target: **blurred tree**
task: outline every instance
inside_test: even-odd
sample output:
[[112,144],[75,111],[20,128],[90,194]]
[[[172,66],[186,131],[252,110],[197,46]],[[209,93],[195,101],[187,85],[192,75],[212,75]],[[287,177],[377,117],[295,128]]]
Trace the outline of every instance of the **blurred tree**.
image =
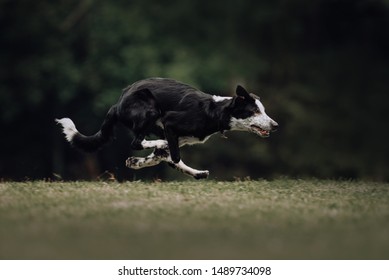
[[1,0],[0,6],[0,123],[2,132],[0,154],[0,177],[14,179],[52,177],[56,172],[66,179],[95,178],[107,169],[120,179],[131,179],[135,176],[171,178],[177,175],[162,166],[138,172],[125,169],[123,162],[130,152],[127,133],[120,129],[114,144],[95,155],[83,155],[71,149],[63,140],[53,121],[55,117],[69,116],[74,119],[80,131],[91,134],[97,130],[109,106],[117,100],[122,88],[137,80],[152,76],[171,77],[191,84],[213,94],[232,94],[237,83],[241,83],[261,96],[269,112],[281,125],[281,129],[268,140],[263,141],[250,134],[229,133],[230,141],[217,138],[203,146],[184,149],[184,156],[187,162],[196,166],[210,169],[217,178],[230,179],[234,176],[269,177],[278,175],[364,178],[388,180],[387,170],[389,166],[388,132],[383,128],[389,116],[386,107],[388,100],[389,3],[385,0],[368,0],[226,1],[185,0],[115,1],[88,0],[76,1],[53,1]]

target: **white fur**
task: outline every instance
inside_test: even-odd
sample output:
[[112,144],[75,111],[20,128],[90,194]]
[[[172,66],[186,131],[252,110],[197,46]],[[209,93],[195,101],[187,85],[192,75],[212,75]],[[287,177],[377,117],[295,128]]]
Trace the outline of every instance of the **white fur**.
[[55,119],[56,122],[61,125],[63,129],[63,133],[65,134],[65,137],[68,142],[72,142],[72,141],[74,137],[78,132],[78,131],[75,126],[75,125],[71,119],[67,118],[64,118],[60,119]]
[[252,131],[252,130],[251,126],[254,125],[259,127],[264,130],[270,131],[272,129],[272,125],[277,124],[277,123],[268,116],[265,112],[265,110],[263,104],[258,100],[255,101],[255,102],[257,106],[260,113],[255,114],[252,116],[248,118],[244,119],[239,119],[232,117],[230,121],[230,124],[231,130]]
[[182,172],[186,174],[188,174],[194,177],[195,177],[202,174],[206,176],[204,177],[208,177],[209,173],[209,171],[207,170],[197,170],[192,168],[188,166],[181,160],[176,164],[175,163],[176,168]]
[[222,96],[213,95],[212,97],[215,102],[221,102],[225,100],[229,100],[233,98],[232,97]]
[[143,140],[141,143],[141,144],[144,149],[155,148],[160,149],[164,149],[168,147],[168,142],[165,140]]

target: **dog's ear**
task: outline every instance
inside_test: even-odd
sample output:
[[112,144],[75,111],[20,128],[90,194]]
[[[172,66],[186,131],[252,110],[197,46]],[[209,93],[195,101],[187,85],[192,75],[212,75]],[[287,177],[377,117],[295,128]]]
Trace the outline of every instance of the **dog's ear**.
[[238,85],[236,89],[236,95],[243,98],[247,99],[251,99],[252,98],[248,92],[240,85]]
[[238,85],[236,89],[236,95],[231,101],[229,107],[231,108],[235,108],[243,106],[249,102],[254,102],[254,98],[240,85]]
[[239,96],[234,96],[231,100],[228,107],[231,108],[237,108],[243,106],[247,103],[246,99],[244,97],[237,95]]

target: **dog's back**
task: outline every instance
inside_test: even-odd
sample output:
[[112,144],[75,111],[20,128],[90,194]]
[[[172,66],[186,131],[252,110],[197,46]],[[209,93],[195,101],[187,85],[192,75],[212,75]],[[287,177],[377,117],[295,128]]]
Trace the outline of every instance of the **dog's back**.
[[186,84],[177,81],[173,79],[161,78],[149,78],[136,82],[124,89],[121,97],[118,103],[128,104],[129,102],[125,99],[134,99],[133,94],[137,95],[136,98],[149,101],[150,99],[154,98],[162,114],[169,111],[176,111],[185,110],[188,108],[182,108],[188,106],[188,99],[191,98],[197,101],[202,99],[206,100],[210,100],[211,96],[200,91]]

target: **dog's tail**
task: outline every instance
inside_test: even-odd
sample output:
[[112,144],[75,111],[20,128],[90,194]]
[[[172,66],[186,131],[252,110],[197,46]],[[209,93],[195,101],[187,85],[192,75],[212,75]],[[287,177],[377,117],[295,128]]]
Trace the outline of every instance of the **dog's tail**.
[[86,136],[82,134],[76,129],[75,125],[72,120],[68,118],[56,119],[55,121],[62,126],[65,136],[66,140],[72,144],[73,146],[86,152],[94,152],[100,148],[110,140],[112,136],[114,131],[114,127],[117,121],[117,115],[116,104],[110,108],[107,114],[99,131],[95,134],[91,136]]

